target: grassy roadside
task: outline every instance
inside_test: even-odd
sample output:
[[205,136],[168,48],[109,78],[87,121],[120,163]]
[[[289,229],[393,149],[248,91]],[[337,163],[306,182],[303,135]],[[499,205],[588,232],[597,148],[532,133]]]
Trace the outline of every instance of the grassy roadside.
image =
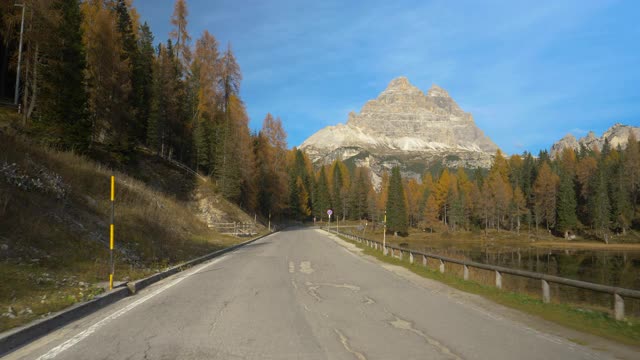
[[202,204],[224,221],[248,221],[249,216],[219,196],[214,185],[194,177],[156,157],[139,153],[129,167],[118,170],[84,156],[48,148],[21,134],[22,129],[16,126],[15,114],[0,108],[0,331],[4,331],[61,310],[75,303],[89,300],[103,292],[108,283],[109,263],[110,175],[116,175],[115,232],[115,281],[128,281],[140,279],[169,267],[246,240],[220,234],[207,226],[203,218]]
[[628,319],[624,321],[615,321],[607,312],[581,309],[567,304],[553,303],[545,304],[540,299],[527,295],[500,290],[494,287],[484,285],[471,281],[465,281],[461,278],[451,273],[444,273],[426,268],[419,261],[413,264],[409,263],[408,259],[402,260],[388,256],[383,256],[381,251],[375,250],[353,240],[340,236],[340,238],[355,245],[365,253],[387,263],[405,267],[418,275],[441,282],[459,290],[479,295],[502,305],[522,311],[579,331],[599,336],[625,344],[635,346],[640,346],[640,322],[636,319]]

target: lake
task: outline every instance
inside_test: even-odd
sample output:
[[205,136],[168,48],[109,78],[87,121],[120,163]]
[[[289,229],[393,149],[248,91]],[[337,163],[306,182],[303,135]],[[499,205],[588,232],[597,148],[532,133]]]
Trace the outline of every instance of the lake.
[[[516,246],[497,243],[489,244],[457,243],[453,241],[423,241],[413,241],[407,243],[391,238],[389,243],[399,246],[435,254],[482,263],[543,273],[579,280],[631,289],[640,290],[640,251],[619,251],[578,249],[572,250],[546,249],[534,246]],[[583,304],[586,308],[593,304],[597,308],[612,308],[613,296],[551,283],[552,293],[552,300]],[[514,276],[503,275],[503,288],[515,291],[528,293],[540,297],[540,281]],[[626,313],[640,318],[640,301],[632,299],[625,299]],[[477,274],[471,278],[487,284],[493,284],[493,274],[487,271],[475,270]]]

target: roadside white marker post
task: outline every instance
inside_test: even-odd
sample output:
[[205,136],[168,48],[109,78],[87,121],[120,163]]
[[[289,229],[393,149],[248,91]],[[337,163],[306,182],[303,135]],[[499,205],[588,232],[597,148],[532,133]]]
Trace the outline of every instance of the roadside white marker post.
[[386,243],[386,209],[384,214],[383,231],[383,255],[385,255],[387,254]]

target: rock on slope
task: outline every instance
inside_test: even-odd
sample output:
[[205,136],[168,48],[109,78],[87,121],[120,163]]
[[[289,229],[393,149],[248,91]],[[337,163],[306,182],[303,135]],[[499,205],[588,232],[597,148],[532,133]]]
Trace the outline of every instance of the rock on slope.
[[340,124],[324,128],[311,136],[301,144],[300,149],[306,152],[314,163],[328,164],[338,157],[345,161],[353,160],[357,164],[371,167],[374,174],[379,176],[382,170],[400,165],[405,176],[420,176],[425,169],[435,163],[442,163],[446,166],[455,167],[490,167],[491,159],[498,148],[475,124],[472,115],[463,111],[443,88],[433,85],[426,95],[403,76],[391,81],[387,88],[377,98],[366,103],[359,114],[350,113],[346,125]]
[[582,145],[589,149],[596,149],[601,150],[604,144],[605,140],[607,140],[612,148],[616,148],[619,146],[623,148],[627,146],[629,135],[633,132],[636,139],[640,139],[640,127],[634,127],[617,123],[610,128],[598,139],[592,131],[578,140],[572,134],[568,134],[557,142],[552,145],[550,152],[550,156],[554,158],[560,154],[564,148],[571,148],[577,151]]

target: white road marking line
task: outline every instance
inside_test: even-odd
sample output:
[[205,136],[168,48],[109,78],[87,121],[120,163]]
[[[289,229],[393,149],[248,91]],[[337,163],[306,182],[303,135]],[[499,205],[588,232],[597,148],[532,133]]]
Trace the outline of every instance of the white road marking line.
[[302,261],[300,264],[299,269],[300,267],[300,272],[307,274],[310,274],[314,272],[314,270],[311,266],[311,262],[309,261]]
[[293,261],[290,261],[289,264],[289,273],[294,273],[295,271],[295,265]]
[[65,342],[57,346],[38,358],[37,360],[44,360],[53,359],[61,353],[75,345],[86,338],[111,321],[116,319],[160,293],[174,286],[190,276],[195,274],[225,259],[229,255],[225,255],[201,267],[195,271],[183,277],[178,278],[138,300],[119,310],[96,323]]

